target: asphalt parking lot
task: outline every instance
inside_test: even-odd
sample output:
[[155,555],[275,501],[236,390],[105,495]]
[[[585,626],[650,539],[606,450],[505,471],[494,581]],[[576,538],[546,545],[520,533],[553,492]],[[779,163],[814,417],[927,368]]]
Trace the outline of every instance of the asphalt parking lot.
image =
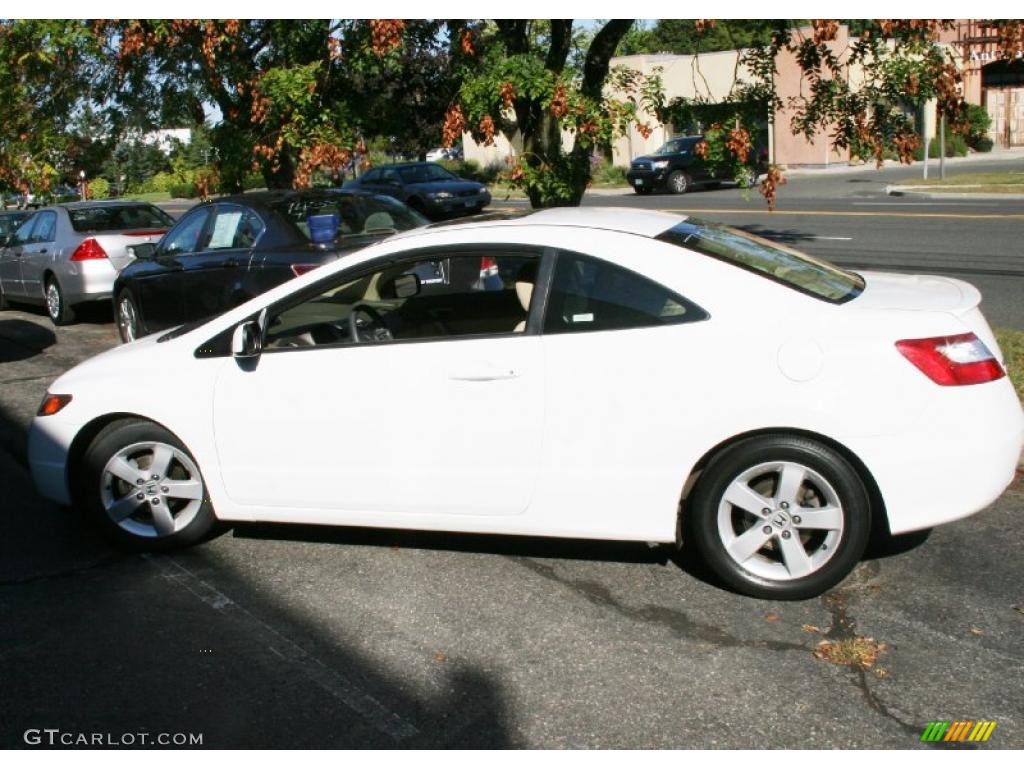
[[[712,583],[698,564],[669,550],[642,545],[279,526],[242,526],[190,551],[154,557],[120,554],[100,542],[75,511],[58,508],[36,496],[25,466],[25,430],[49,383],[65,369],[117,342],[111,319],[101,309],[77,326],[54,329],[41,311],[17,310],[0,313],[0,722],[0,747],[22,747],[27,729],[57,729],[68,734],[201,734],[205,747],[536,747],[925,748],[919,736],[931,720],[995,720],[998,724],[987,744],[937,744],[938,748],[1024,748],[1024,578],[1022,572],[1024,485],[1020,480],[990,509],[970,519],[879,547],[844,584],[821,599],[782,604],[742,598]],[[858,636],[875,640],[878,659],[870,669],[835,664],[814,656],[820,642],[850,641]]]

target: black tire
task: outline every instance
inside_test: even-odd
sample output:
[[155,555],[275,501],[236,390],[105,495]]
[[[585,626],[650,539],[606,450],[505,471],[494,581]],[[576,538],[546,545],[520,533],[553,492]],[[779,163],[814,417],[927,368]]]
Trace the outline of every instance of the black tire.
[[7,300],[1,283],[0,286],[0,311],[9,309],[10,306]]
[[[205,483],[192,455],[176,436],[161,426],[145,420],[121,420],[105,427],[90,444],[75,474],[73,499],[76,506],[90,515],[108,540],[118,547],[132,551],[163,551],[192,545],[206,538],[218,523],[207,494]],[[129,449],[128,466],[140,475],[134,483],[107,473],[108,462]],[[145,468],[146,458],[155,459],[156,453],[147,449],[147,444],[172,449],[173,457],[155,480],[149,468]],[[122,502],[133,510],[118,524],[106,510]],[[178,483],[181,488],[188,486],[190,498],[176,497],[173,489],[165,495],[171,483]],[[170,527],[163,534],[159,530],[157,512],[169,515]]]
[[[684,529],[686,543],[693,543],[711,570],[728,586],[752,597],[782,600],[798,600],[816,597],[845,579],[862,557],[871,531],[870,500],[863,482],[848,460],[831,448],[808,438],[779,434],[752,438],[733,445],[714,458],[701,477],[685,510]],[[739,485],[763,494],[770,505],[752,513],[724,499],[727,491],[734,493]],[[783,504],[782,473],[775,470],[786,467],[806,470],[794,504]],[[829,519],[842,521],[838,530],[811,529],[806,520],[817,506],[839,510],[826,513]],[[743,546],[739,539],[746,532],[751,546]],[[743,564],[727,550],[727,542]],[[765,542],[754,550],[761,538]]]
[[[44,288],[44,297],[46,301],[47,313],[55,326],[66,326],[75,322],[76,316],[74,309],[68,304],[58,281],[55,277],[49,276],[46,281]],[[53,301],[51,299],[51,291],[55,292]]]
[[119,293],[114,305],[114,314],[122,344],[138,339],[143,334],[137,305],[130,291],[124,289]]
[[670,173],[666,181],[666,185],[669,191],[674,194],[682,194],[688,192],[692,186],[692,179],[685,172],[677,170]]

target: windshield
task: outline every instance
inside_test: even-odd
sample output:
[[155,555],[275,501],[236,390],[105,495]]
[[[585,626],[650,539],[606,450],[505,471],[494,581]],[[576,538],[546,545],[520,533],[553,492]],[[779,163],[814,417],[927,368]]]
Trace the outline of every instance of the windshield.
[[308,221],[311,216],[335,214],[338,218],[339,226],[338,233],[340,237],[382,234],[388,234],[411,229],[427,224],[428,220],[398,201],[388,197],[346,194],[340,193],[290,196],[272,203],[271,207],[296,228],[306,240],[311,240]]
[[835,303],[845,302],[860,294],[866,284],[859,275],[841,269],[829,263],[787,247],[733,228],[693,218],[689,218],[659,235],[657,239],[707,255],[759,274],[817,298]]
[[82,208],[69,208],[68,213],[72,226],[76,232],[97,232],[139,229],[166,229],[173,225],[174,221],[171,217],[156,207],[149,205],[117,205],[115,206],[93,206]]
[[668,140],[665,144],[664,144],[654,153],[655,155],[678,154],[690,149],[691,140],[683,139]]
[[440,165],[430,164],[424,164],[399,168],[398,171],[404,183],[409,184],[443,181],[454,181],[458,178]]

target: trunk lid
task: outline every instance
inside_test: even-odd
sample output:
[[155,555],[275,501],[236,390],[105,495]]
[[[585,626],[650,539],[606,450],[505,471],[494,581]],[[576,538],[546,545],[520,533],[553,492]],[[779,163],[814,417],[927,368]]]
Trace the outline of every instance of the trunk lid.
[[977,335],[1002,363],[1003,357],[990,326],[980,311],[981,293],[976,287],[962,280],[934,275],[912,275],[866,271],[858,272],[865,281],[865,287],[862,293],[850,302],[849,306],[867,309],[938,312],[945,312],[959,318],[968,329]]
[[155,229],[143,228],[114,232],[98,232],[81,238],[83,240],[92,237],[106,252],[109,260],[118,273],[134,260],[126,252],[126,246],[149,242],[157,243],[166,231],[165,229]]

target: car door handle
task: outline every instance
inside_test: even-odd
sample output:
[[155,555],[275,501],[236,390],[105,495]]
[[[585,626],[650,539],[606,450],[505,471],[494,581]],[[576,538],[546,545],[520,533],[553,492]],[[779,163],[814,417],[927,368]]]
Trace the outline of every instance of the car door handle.
[[514,379],[518,377],[519,373],[508,366],[502,367],[485,364],[466,366],[452,370],[449,374],[450,380],[479,382]]

